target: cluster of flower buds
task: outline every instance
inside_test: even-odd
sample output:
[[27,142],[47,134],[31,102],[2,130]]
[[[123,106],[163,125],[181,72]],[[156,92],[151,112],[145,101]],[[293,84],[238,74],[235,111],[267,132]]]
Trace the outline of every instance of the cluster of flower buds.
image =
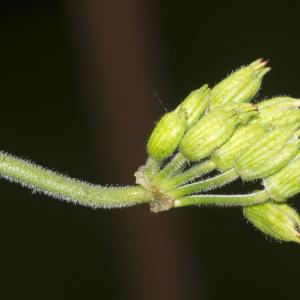
[[[283,202],[300,192],[300,109],[300,100],[289,97],[278,97],[254,103],[253,99],[260,88],[264,75],[270,71],[265,60],[259,59],[234,72],[211,89],[206,84],[189,94],[175,110],[167,113],[158,121],[147,143],[147,152],[149,156],[147,164],[136,173],[137,181],[152,193],[153,199],[151,206],[152,211],[157,212],[174,207],[189,205],[209,205],[242,206],[245,218],[264,233],[279,240],[300,242],[300,218],[295,210]],[[263,188],[250,194],[232,195],[222,195],[202,193],[201,192],[216,189],[239,178],[245,181],[260,180]],[[201,180],[201,176],[214,170],[213,176]]]

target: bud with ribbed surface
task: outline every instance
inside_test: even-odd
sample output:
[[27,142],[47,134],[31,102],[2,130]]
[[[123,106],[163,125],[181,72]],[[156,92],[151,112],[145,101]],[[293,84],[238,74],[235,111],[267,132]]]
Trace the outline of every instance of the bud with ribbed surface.
[[176,110],[184,109],[186,111],[187,117],[187,128],[189,128],[195,124],[200,118],[203,114],[207,107],[209,96],[210,90],[207,85],[208,84],[204,85],[200,88],[191,92],[183,101],[177,108]]
[[185,132],[186,128],[186,113],[184,109],[180,109],[172,112],[166,113],[159,121],[156,125],[148,141],[147,146],[147,151],[149,156],[157,160],[161,161],[172,155],[178,146]]
[[234,72],[215,86],[211,91],[209,105],[209,109],[211,110],[221,105],[232,103],[237,103],[250,102],[256,94],[260,88],[262,80],[265,74],[270,71],[270,68],[266,67],[267,62],[261,59],[258,59],[249,65],[245,66]]
[[251,206],[246,207],[242,210],[245,216],[253,225],[266,234],[278,240],[283,241],[293,242],[300,243],[300,217],[296,211],[296,210],[285,204],[279,204],[271,202],[267,202],[267,203]]
[[236,172],[245,180],[250,180],[268,177],[281,169],[291,160],[295,157],[299,150],[300,144],[297,134],[292,130],[288,128],[282,129],[274,129],[265,134],[260,138],[243,153],[238,157],[234,164]]
[[263,181],[265,188],[269,194],[272,199],[279,202],[284,201],[300,192],[300,152],[296,157],[277,173],[267,178]]
[[222,107],[206,114],[199,122],[190,129],[187,132],[182,140],[179,148],[182,154],[190,161],[196,161],[204,158],[208,156],[217,148],[229,140],[238,124],[246,122],[247,117],[252,117],[253,110],[256,109],[250,104],[245,104],[238,106],[234,109],[229,109]]
[[215,164],[220,171],[226,171],[233,168],[233,164],[237,157],[245,151],[248,147],[256,142],[262,135],[266,133],[266,129],[259,124],[250,124],[240,128],[238,128],[229,140],[219,148],[212,153],[211,159]]

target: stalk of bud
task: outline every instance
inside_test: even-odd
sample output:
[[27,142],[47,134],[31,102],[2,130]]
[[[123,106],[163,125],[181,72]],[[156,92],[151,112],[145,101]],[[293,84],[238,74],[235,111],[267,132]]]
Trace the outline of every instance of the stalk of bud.
[[283,241],[292,241],[300,244],[300,217],[296,211],[296,210],[285,204],[279,204],[271,202],[267,202],[267,203],[245,207],[243,210],[244,215],[253,225],[266,234],[278,240]]
[[237,103],[250,102],[256,94],[260,88],[262,80],[265,74],[269,72],[271,68],[266,67],[267,61],[261,60],[263,59],[259,59],[246,66],[245,66],[234,72],[215,86],[211,91],[209,103],[209,109],[211,110],[221,105],[233,103]]

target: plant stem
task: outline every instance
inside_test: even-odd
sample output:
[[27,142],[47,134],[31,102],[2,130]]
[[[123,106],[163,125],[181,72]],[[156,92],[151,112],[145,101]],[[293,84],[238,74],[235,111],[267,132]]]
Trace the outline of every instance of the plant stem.
[[211,190],[225,185],[233,181],[239,177],[235,171],[236,170],[232,169],[228,171],[212,178],[210,178],[206,180],[197,182],[180,187],[168,192],[168,194],[176,199],[194,193]]
[[0,175],[10,181],[19,183],[24,186],[51,196],[78,204],[98,208],[109,208],[131,206],[142,203],[148,203],[152,201],[152,195],[140,186],[122,187],[103,187],[91,184],[74,179],[68,177],[41,167],[3,152],[0,152]]
[[184,167],[187,162],[187,160],[180,152],[178,153],[177,153],[167,165],[154,177],[154,183],[157,184],[161,182],[167,178],[175,175],[179,173],[182,168]]
[[210,172],[215,169],[215,165],[213,161],[208,160],[203,162],[202,162],[192,167],[186,171],[171,178],[166,180],[161,184],[160,185],[161,188],[165,190],[169,190],[177,187],[187,182],[195,179],[200,177],[205,174]]
[[258,192],[246,195],[197,195],[189,196],[179,199],[175,200],[174,207],[180,207],[194,205],[203,205],[226,206],[247,206],[261,203],[266,202],[269,198],[268,193],[264,190]]

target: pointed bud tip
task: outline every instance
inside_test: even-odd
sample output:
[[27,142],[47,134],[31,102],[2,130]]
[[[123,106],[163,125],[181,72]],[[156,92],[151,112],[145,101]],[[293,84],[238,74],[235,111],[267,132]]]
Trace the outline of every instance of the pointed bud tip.
[[203,86],[199,88],[199,90],[202,89],[202,90],[206,90],[209,86],[208,84],[204,84]]
[[261,61],[260,66],[263,67],[267,66],[268,65],[270,60],[268,59],[261,59]]
[[256,67],[256,69],[260,69],[266,67],[268,65],[269,61],[269,59],[259,58],[252,63],[250,64]]
[[259,78],[261,78],[271,70],[271,67],[267,66],[269,62],[269,60],[265,60],[265,59],[260,58],[258,59],[249,65],[253,67],[254,67],[255,72],[254,74],[259,76]]

